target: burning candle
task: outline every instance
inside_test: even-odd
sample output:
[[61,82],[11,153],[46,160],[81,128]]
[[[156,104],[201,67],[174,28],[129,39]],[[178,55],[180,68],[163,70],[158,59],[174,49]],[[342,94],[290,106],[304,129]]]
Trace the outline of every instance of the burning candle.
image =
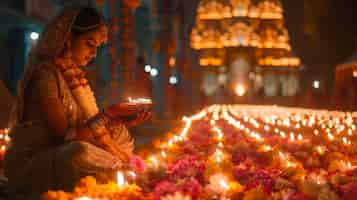
[[293,142],[295,141],[295,137],[294,133],[291,133],[290,136],[290,141]]
[[293,167],[291,168],[293,168],[297,166],[296,164],[290,161],[286,161],[286,163],[285,164],[287,168]]
[[348,135],[351,136],[352,136],[352,132],[353,133],[351,129],[348,129]]
[[164,158],[168,157],[167,156],[165,151],[161,151],[161,156]]
[[317,137],[319,134],[318,130],[314,130],[314,133]]
[[91,200],[93,199],[86,196],[82,196],[82,197],[77,198],[74,200]]
[[216,162],[219,163],[223,161],[224,154],[223,153],[220,149],[216,149],[215,154],[214,152],[214,157]]
[[281,131],[280,132],[280,136],[285,139],[286,137],[286,136],[285,132]]
[[268,145],[263,145],[261,148],[261,149],[263,152],[267,152],[272,150],[272,147]]
[[317,145],[316,150],[320,155],[323,155],[325,153],[326,149],[327,148],[322,146],[318,146]]
[[218,194],[224,194],[229,190],[229,186],[228,182],[229,182],[228,178],[223,174],[221,173],[217,173],[219,174],[215,174],[209,177],[209,183],[208,187],[214,192]]
[[151,156],[149,159],[149,161],[152,166],[152,167],[156,168],[159,167],[159,162],[155,156]]
[[128,99],[130,103],[141,104],[152,104],[152,101],[150,99],[142,98],[132,99],[134,98],[129,97]]
[[298,140],[301,141],[303,140],[303,138],[301,134],[298,135]]
[[269,131],[270,129],[271,128],[267,125],[265,125],[264,128],[265,131]]
[[219,184],[224,190],[228,190],[229,186],[227,182],[223,179],[222,178],[219,182]]
[[342,140],[344,145],[348,145],[348,139],[345,137],[343,137]]
[[125,179],[123,173],[120,171],[118,171],[117,174],[117,183],[119,187],[121,187],[125,185],[126,183],[125,184]]
[[136,179],[136,173],[134,171],[129,171],[128,174],[128,176],[129,174],[132,179]]
[[328,133],[328,138],[331,142],[332,141],[336,138],[330,133]]

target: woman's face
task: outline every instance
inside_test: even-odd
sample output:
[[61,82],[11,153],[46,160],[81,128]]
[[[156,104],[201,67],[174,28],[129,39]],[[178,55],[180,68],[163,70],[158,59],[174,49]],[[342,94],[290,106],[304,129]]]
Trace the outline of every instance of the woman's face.
[[100,45],[106,42],[107,42],[107,32],[108,32],[107,28],[104,24],[103,26],[99,27],[96,29],[82,34],[77,37],[72,39],[70,47],[70,49],[73,61],[79,66],[86,66],[90,61],[96,57],[97,49]]

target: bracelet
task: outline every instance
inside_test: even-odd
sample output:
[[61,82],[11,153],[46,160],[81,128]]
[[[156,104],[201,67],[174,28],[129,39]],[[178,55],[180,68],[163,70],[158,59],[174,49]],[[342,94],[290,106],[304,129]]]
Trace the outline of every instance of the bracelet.
[[88,122],[88,127],[92,130],[95,139],[102,136],[106,134],[107,134],[107,126],[109,122],[109,119],[104,115],[100,113],[95,116],[89,121]]

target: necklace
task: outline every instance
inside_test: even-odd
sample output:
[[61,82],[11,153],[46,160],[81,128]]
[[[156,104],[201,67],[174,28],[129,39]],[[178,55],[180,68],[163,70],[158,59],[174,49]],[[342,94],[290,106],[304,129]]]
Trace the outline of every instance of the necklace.
[[55,63],[59,68],[75,99],[84,113],[85,115],[85,121],[95,116],[99,111],[94,94],[89,85],[89,83],[86,77],[86,73],[79,67],[72,62],[71,59],[57,58]]

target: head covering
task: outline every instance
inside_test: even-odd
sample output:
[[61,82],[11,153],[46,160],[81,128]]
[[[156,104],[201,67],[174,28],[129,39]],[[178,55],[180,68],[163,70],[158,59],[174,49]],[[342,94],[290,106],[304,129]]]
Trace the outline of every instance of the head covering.
[[42,34],[40,39],[33,52],[33,53],[37,55],[30,55],[38,58],[36,59],[51,59],[59,55],[63,49],[67,40],[70,37],[71,29],[75,20],[81,9],[72,7],[70,8],[66,8],[49,23]]
[[23,79],[19,81],[18,85],[16,102],[12,110],[10,125],[10,128],[14,126],[18,122],[22,119],[24,107],[24,95],[25,89],[31,79],[33,74],[37,69],[41,67],[41,63],[47,62],[51,61],[62,53],[65,47],[66,41],[70,38],[71,32],[72,27],[78,15],[83,8],[77,7],[69,7],[62,10],[45,28],[39,39],[37,44],[30,52]]

